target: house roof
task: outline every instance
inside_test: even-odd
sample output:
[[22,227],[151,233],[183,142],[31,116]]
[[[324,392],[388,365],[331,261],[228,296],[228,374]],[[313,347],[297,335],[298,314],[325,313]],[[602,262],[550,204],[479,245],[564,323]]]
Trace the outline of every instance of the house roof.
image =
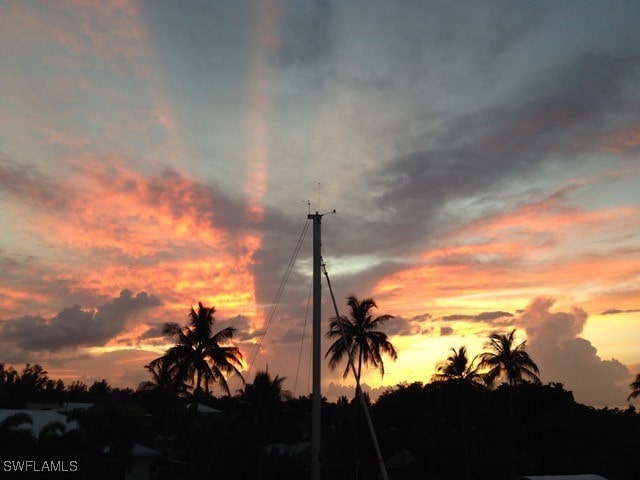
[[514,477],[510,480],[608,480],[600,475],[588,474],[581,474],[579,475],[557,475],[535,476],[527,476],[529,475]]
[[222,411],[212,407],[199,403],[196,406],[196,411],[200,413],[202,413],[215,414],[222,413]]
[[68,430],[72,429],[79,428],[79,424],[75,420],[69,421],[67,417],[63,414],[52,410],[39,410],[17,409],[0,409],[0,421],[4,420],[10,416],[19,413],[23,413],[28,415],[32,418],[33,422],[32,424],[23,423],[19,428],[31,430],[31,432],[37,437],[44,426],[52,422],[61,422]]
[[81,402],[65,402],[61,407],[56,410],[63,412],[71,412],[75,410],[87,410],[93,407],[95,403]]
[[133,445],[130,455],[134,457],[155,457],[161,455],[158,451],[137,443]]

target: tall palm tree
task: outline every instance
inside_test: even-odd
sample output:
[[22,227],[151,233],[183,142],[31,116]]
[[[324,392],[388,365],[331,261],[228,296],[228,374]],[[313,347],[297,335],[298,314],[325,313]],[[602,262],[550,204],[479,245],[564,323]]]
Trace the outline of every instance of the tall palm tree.
[[504,375],[511,386],[522,383],[526,376],[537,383],[541,382],[538,376],[539,370],[535,363],[524,349],[526,340],[514,347],[515,340],[514,335],[516,330],[514,329],[507,335],[499,334],[495,333],[489,336],[489,340],[484,346],[488,351],[480,354],[480,368],[488,368],[485,378],[486,383],[491,386],[497,378]]
[[[349,316],[341,316],[332,318],[329,331],[325,336],[334,341],[324,357],[329,357],[329,365],[331,369],[335,369],[345,356],[348,357],[350,351],[353,359],[357,361],[356,370],[357,380],[359,381],[362,367],[370,364],[379,369],[382,376],[384,375],[384,366],[382,354],[386,354],[393,360],[397,360],[397,352],[385,333],[377,329],[390,319],[395,318],[391,315],[383,315],[373,318],[372,311],[377,306],[373,299],[367,298],[361,301],[355,296],[348,296]],[[347,378],[349,371],[348,362],[342,377]],[[343,329],[345,334],[347,346],[346,348],[342,336]]]
[[453,381],[459,383],[467,383],[475,385],[480,385],[483,377],[478,371],[478,367],[474,366],[475,360],[479,357],[475,356],[470,363],[467,354],[466,347],[462,346],[458,350],[451,348],[452,354],[447,357],[446,361],[437,367],[437,372],[434,376],[434,381]]
[[633,398],[637,398],[640,397],[640,374],[637,374],[636,377],[635,381],[630,384],[629,386],[632,390],[630,395],[629,395],[627,399],[630,400]]
[[191,308],[186,326],[181,326],[174,322],[165,323],[163,330],[164,335],[176,341],[176,345],[168,349],[164,356],[154,360],[150,365],[157,368],[159,361],[167,361],[175,371],[176,378],[193,385],[195,380],[195,392],[201,392],[203,387],[208,394],[211,385],[216,383],[230,396],[230,392],[226,378],[234,373],[242,378],[240,371],[243,359],[241,352],[237,347],[228,345],[236,331],[234,327],[227,327],[212,335],[212,328],[215,321],[214,316],[215,308],[205,306],[199,302],[197,310]]

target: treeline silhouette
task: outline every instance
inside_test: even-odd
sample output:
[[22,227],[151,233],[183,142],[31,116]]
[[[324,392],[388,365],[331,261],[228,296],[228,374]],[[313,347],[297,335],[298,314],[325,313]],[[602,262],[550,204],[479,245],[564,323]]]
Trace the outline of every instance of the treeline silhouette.
[[[176,343],[165,354],[144,367],[151,377],[135,390],[111,387],[106,379],[89,385],[77,381],[66,385],[60,380],[50,379],[41,366],[27,364],[21,371],[0,363],[0,408],[73,406],[70,402],[87,402],[81,409],[66,414],[74,423],[48,425],[35,435],[24,427],[29,425],[28,412],[7,417],[0,424],[0,460],[18,458],[72,459],[80,462],[78,470],[63,477],[102,479],[123,478],[132,464],[135,443],[157,450],[149,478],[157,479],[219,478],[304,479],[309,477],[311,404],[309,396],[294,397],[284,389],[284,377],[260,370],[238,392],[230,392],[226,379],[230,375],[241,375],[243,356],[231,343],[236,332],[231,326],[214,334],[214,308],[201,305],[190,311],[185,325],[166,323],[164,333]],[[428,383],[399,384],[372,402],[367,399],[391,479],[509,479],[512,475],[599,474],[610,480],[638,479],[640,464],[636,443],[640,437],[640,416],[632,405],[625,409],[598,409],[577,403],[561,383],[540,384],[538,366],[525,352],[525,342],[516,345],[514,333],[491,335],[483,353],[470,360],[465,347],[453,348]],[[377,465],[359,402],[342,396],[335,402],[322,401],[323,479],[378,479]],[[349,327],[349,346],[359,369],[370,365],[383,371],[381,352],[398,356],[385,334],[375,329],[392,316],[373,317],[374,301],[349,297],[349,315],[332,320],[332,332],[342,322]],[[347,352],[334,343],[327,354],[334,367],[346,360]],[[639,379],[635,380],[630,397],[636,395]],[[217,385],[222,395],[212,394]]]

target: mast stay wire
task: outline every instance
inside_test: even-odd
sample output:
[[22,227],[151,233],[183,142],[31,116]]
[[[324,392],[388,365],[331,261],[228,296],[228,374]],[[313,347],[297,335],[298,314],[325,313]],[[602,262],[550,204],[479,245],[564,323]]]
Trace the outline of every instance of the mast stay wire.
[[379,466],[381,476],[383,480],[388,480],[388,476],[377,438],[363,392],[361,388],[359,376],[355,368],[352,351],[349,347],[344,326],[341,319],[332,287],[326,267],[323,259],[321,256],[321,264],[322,270],[326,278],[330,294],[336,315],[336,319],[341,331],[343,344],[348,356],[348,363],[356,381],[356,392],[362,406],[365,417]]
[[297,367],[293,390],[293,396],[295,397],[302,356],[305,336],[307,323],[309,314],[309,308],[311,303],[312,291],[313,284],[311,278],[309,289],[306,308],[305,313],[305,320],[304,322],[300,347]]
[[257,346],[251,359],[248,365],[247,373],[251,372],[255,363],[255,361],[260,351],[270,325],[274,317],[289,278],[291,274],[301,248],[305,237],[311,223],[309,219],[307,219],[290,259],[281,282],[274,297],[274,301],[271,303],[269,311],[267,315],[263,329],[257,343]]
[[[307,219],[289,261],[282,280],[277,290],[265,321],[264,327],[258,339],[255,350],[248,364],[247,375],[251,372],[255,364],[256,359],[260,351],[269,327],[274,316],[287,283],[309,228],[311,221]],[[231,422],[231,415],[228,415],[212,453],[210,461],[206,470],[203,476],[203,480],[207,477],[222,443],[222,441],[226,434]],[[231,413],[235,412],[237,405],[235,405]]]

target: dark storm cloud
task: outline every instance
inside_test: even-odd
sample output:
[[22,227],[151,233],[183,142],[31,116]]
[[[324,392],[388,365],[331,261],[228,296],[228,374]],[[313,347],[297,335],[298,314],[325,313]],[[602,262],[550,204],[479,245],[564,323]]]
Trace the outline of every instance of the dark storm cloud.
[[611,315],[629,313],[635,313],[640,312],[640,309],[630,309],[622,310],[614,308],[613,308],[605,310],[600,314],[603,315]]
[[155,339],[163,337],[163,332],[162,334],[163,325],[154,325],[149,328],[142,334],[138,337],[138,341],[151,339]]
[[[109,301],[109,297],[105,295],[97,295],[93,287],[78,284],[74,279],[58,271],[52,272],[50,265],[44,264],[38,256],[26,256],[0,249],[0,271],[2,271],[4,285],[18,291],[31,291],[29,302],[35,309],[52,308],[62,308],[62,306],[76,303],[81,304],[97,304]],[[8,317],[19,317],[23,312],[18,304],[5,306],[4,314]],[[33,278],[37,278],[39,280],[34,283]]]
[[101,346],[124,330],[128,319],[134,314],[147,309],[159,306],[161,302],[156,296],[141,292],[134,296],[130,290],[123,290],[118,298],[109,303],[100,306],[95,310],[84,310],[78,305],[64,309],[50,319],[46,319],[40,316],[24,316],[3,322],[1,329],[3,340],[16,344],[19,348],[29,351],[47,350],[53,352],[65,348],[74,348],[84,346]]
[[386,322],[380,329],[388,335],[407,336],[423,334],[428,334],[431,330],[431,326],[425,326],[425,323],[429,322],[433,319],[432,315],[427,313],[407,318],[398,316]]
[[502,319],[515,316],[511,313],[502,311],[492,311],[488,312],[483,312],[479,314],[475,315],[463,314],[455,314],[443,316],[441,320],[450,321],[456,321],[463,320],[470,321],[491,322],[498,319]]
[[500,318],[509,317],[513,317],[514,315],[508,312],[500,311],[493,311],[489,312],[483,312],[476,316],[476,320],[483,321],[491,321]]
[[262,335],[262,331],[258,330],[250,332],[250,322],[249,318],[243,315],[238,315],[227,319],[219,320],[215,323],[213,332],[214,334],[223,329],[229,327],[235,328],[234,341],[245,342],[259,337]]
[[311,327],[309,326],[305,332],[306,339],[303,339],[303,329],[301,328],[288,329],[280,333],[273,341],[277,344],[299,344],[306,340],[308,341],[311,335]]
[[474,320],[475,316],[474,315],[462,314],[454,314],[450,315],[447,315],[442,317],[443,320],[448,321],[470,320]]
[[446,336],[453,335],[454,331],[453,328],[445,326],[444,326],[440,328],[440,336]]
[[[462,116],[449,123],[433,148],[414,152],[395,159],[380,172],[378,206],[395,219],[420,219],[425,227],[433,224],[442,206],[451,201],[499,188],[502,183],[526,177],[542,166],[556,160],[561,154],[572,152],[573,161],[592,148],[590,138],[602,129],[603,122],[610,119],[611,114],[627,113],[618,117],[618,127],[631,125],[640,120],[638,102],[630,93],[630,87],[640,81],[640,57],[585,54],[574,61],[550,71],[538,72],[531,84],[499,105]],[[414,220],[404,228],[415,235],[415,227]]]
[[395,317],[384,324],[380,329],[390,336],[394,335],[403,336],[420,334],[422,329],[419,323],[415,322],[411,319],[407,319],[400,317]]

